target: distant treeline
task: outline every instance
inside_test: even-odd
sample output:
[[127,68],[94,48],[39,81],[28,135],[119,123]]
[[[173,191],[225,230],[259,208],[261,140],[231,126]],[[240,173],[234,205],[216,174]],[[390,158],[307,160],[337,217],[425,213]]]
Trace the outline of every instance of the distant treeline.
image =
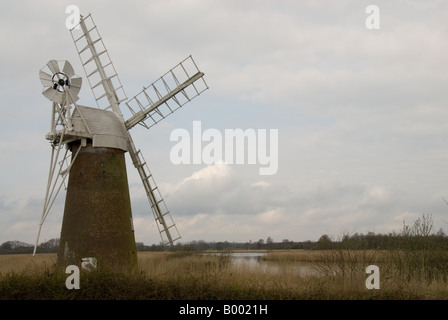
[[[290,250],[294,249],[313,250],[344,249],[362,250],[371,249],[379,250],[434,249],[448,249],[448,237],[441,228],[436,234],[433,231],[433,224],[431,215],[424,215],[415,221],[412,226],[407,225],[403,222],[403,228],[400,233],[395,232],[387,234],[378,234],[371,232],[364,234],[360,233],[348,234],[344,234],[338,239],[334,239],[328,235],[324,234],[316,241],[292,241],[285,239],[276,242],[270,237],[256,241],[240,242],[208,242],[204,240],[193,241],[185,243],[179,242],[172,247],[168,247],[161,244],[146,245],[141,242],[137,242],[137,251],[196,250],[194,251],[217,250]],[[28,253],[32,253],[33,249],[33,245],[18,241],[7,241],[0,245],[0,254]],[[39,244],[37,251],[40,253],[57,253],[59,245],[59,239],[52,239],[43,243]]]
[[[314,250],[341,249],[364,250],[370,249],[381,250],[434,249],[448,249],[448,237],[442,229],[435,233],[433,231],[433,223],[432,216],[428,214],[423,216],[414,221],[413,225],[407,225],[404,221],[402,231],[385,234],[370,232],[366,234],[359,233],[349,234],[344,234],[338,239],[334,239],[328,235],[324,234],[316,241],[292,241],[285,239],[276,242],[270,237],[253,242],[251,241],[243,243],[239,242],[207,242],[203,240],[188,242],[190,243],[179,243],[174,246],[173,250],[196,250],[200,251],[209,250],[289,250],[293,249]],[[138,246],[138,250],[143,251],[154,251],[163,250],[163,246],[158,245],[146,246],[141,242]]]
[[[345,235],[342,240],[333,240],[327,235],[322,235],[318,241],[303,241],[299,242],[286,240],[279,242],[274,241],[270,242],[263,241],[240,243],[242,242],[207,242],[202,240],[176,244],[171,250],[193,250],[197,251],[214,250],[291,250],[295,249],[312,250],[325,250],[338,249],[359,250],[376,249],[374,250],[415,249],[448,249],[448,237],[444,234],[436,234],[425,236],[418,236],[416,235],[406,236],[394,234],[375,234],[370,232],[367,234],[361,234]],[[165,250],[163,246],[157,245],[147,246],[141,243],[137,247],[138,251],[156,251]]]
[[[0,245],[0,254],[23,254],[32,253],[34,249],[33,245],[20,241],[15,240],[13,241],[6,241]],[[57,252],[59,245],[59,239],[52,239],[38,245],[38,249],[37,249],[39,253],[52,253]]]

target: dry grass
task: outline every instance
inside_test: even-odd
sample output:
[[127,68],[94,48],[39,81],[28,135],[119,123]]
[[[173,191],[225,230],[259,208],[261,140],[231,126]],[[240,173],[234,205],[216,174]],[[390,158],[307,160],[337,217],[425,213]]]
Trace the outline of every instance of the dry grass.
[[167,253],[139,253],[139,264],[141,271],[145,276],[157,279],[172,287],[175,286],[182,299],[298,299],[313,298],[314,289],[319,290],[319,287],[312,278],[303,277],[297,272],[291,270],[287,273],[287,268],[274,273],[246,264],[233,264],[228,253],[216,256],[191,253],[186,255],[174,255]]
[[[5,299],[25,298],[30,299],[186,299],[196,300],[217,299],[383,299],[448,299],[448,283],[439,278],[424,282],[421,277],[408,277],[400,275],[394,271],[391,264],[387,264],[389,256],[373,251],[313,251],[292,250],[268,252],[263,261],[264,268],[248,264],[237,264],[232,262],[228,252],[216,255],[206,255],[193,252],[138,252],[140,275],[113,275],[109,273],[98,273],[82,274],[81,290],[66,290],[64,283],[67,275],[52,275],[56,254],[26,255],[10,255],[0,256],[0,298]],[[366,275],[364,267],[373,263],[381,267],[380,290],[368,290],[365,286]]]
[[54,271],[54,266],[58,256],[54,253],[49,253],[47,254],[36,254],[34,257],[30,254],[22,254],[4,255],[0,255],[0,275],[5,275],[13,273],[17,273],[30,275],[35,274],[50,273]]

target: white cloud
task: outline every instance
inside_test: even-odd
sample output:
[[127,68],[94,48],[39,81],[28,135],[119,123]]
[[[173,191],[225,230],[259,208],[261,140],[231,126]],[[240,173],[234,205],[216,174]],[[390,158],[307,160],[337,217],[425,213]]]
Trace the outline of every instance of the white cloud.
[[228,164],[214,164],[206,167],[195,172],[190,176],[182,180],[177,184],[167,189],[167,198],[170,202],[170,208],[180,215],[186,214],[190,215],[200,213],[212,213],[219,209],[218,204],[222,195],[230,191],[236,182],[231,169]]

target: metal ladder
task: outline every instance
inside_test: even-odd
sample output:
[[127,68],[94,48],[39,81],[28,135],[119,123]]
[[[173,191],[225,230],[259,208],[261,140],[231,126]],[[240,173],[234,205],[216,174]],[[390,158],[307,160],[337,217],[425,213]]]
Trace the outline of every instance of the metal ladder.
[[138,171],[144,186],[145,191],[149,201],[159,233],[162,239],[163,245],[169,244],[173,246],[173,242],[181,238],[181,237],[162,196],[150,170],[140,150],[136,150],[135,147],[131,139],[129,153],[133,162]]

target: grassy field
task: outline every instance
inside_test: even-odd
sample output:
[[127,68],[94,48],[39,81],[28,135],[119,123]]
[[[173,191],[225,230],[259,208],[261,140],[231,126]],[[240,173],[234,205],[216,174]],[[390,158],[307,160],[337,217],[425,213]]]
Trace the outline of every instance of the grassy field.
[[[306,299],[448,299],[448,284],[446,272],[448,264],[447,252],[440,252],[438,257],[429,258],[427,253],[386,252],[366,250],[338,250],[316,251],[290,250],[292,251],[270,251],[263,259],[263,268],[233,263],[228,252],[222,252],[215,255],[209,255],[193,252],[138,252],[139,273],[127,275],[100,270],[81,273],[80,290],[68,290],[65,285],[67,274],[55,271],[56,254],[18,255],[0,255],[0,299],[156,299],[160,300],[183,299],[199,300],[216,299],[285,299],[289,300]],[[380,269],[380,289],[367,289],[365,283],[368,276],[365,271],[366,266],[376,264]],[[437,267],[430,261],[437,261]]]

